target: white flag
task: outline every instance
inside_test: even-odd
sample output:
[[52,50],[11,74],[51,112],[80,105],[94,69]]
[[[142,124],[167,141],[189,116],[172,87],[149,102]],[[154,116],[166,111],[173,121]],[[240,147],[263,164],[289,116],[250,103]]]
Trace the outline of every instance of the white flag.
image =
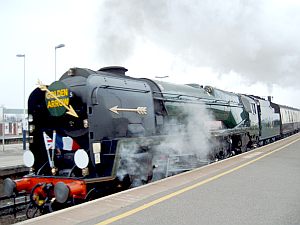
[[44,132],[43,133],[44,141],[47,154],[50,167],[53,168],[53,161],[51,161],[49,150],[51,147],[52,149],[53,143],[53,142],[51,138]]
[[52,149],[53,144],[53,140],[44,132],[43,133],[44,141],[46,149],[49,150],[51,147]]

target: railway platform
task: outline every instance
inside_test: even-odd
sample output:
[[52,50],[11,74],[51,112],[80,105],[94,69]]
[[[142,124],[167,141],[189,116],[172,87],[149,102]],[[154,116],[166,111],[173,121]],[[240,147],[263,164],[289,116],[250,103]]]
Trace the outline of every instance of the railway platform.
[[273,225],[300,224],[300,133],[268,145],[207,166],[146,185],[109,196],[23,222],[21,224],[86,224],[170,224],[174,225],[179,224],[228,224],[233,225],[268,224]]
[[19,177],[27,173],[30,170],[23,163],[23,152],[24,152],[22,144],[6,144],[5,146],[1,145],[0,148],[0,197],[4,196],[3,189],[3,180],[7,177],[12,177],[14,178]]
[[2,144],[0,147],[0,177],[6,176],[12,174],[16,172],[21,172],[27,170],[29,170],[24,166],[23,161],[23,145],[21,144],[7,144],[9,145],[4,145],[4,149]]

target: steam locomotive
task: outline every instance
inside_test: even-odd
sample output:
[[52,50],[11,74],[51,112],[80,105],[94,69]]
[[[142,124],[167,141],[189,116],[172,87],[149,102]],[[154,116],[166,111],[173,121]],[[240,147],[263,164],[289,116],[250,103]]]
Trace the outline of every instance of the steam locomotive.
[[127,69],[123,67],[106,67],[96,71],[80,68],[71,68],[57,81],[48,86],[42,84],[31,93],[28,101],[29,141],[29,150],[24,152],[24,164],[32,169],[29,174],[18,180],[7,178],[4,182],[4,191],[8,197],[24,192],[30,194],[31,203],[30,207],[39,209],[44,212],[90,200],[96,197],[153,181],[249,150],[259,145],[265,144],[299,131],[300,125],[300,110],[273,103],[270,99],[266,100],[257,96],[232,93],[208,86],[204,87],[197,84],[181,85],[143,78],[135,78],[125,75]]

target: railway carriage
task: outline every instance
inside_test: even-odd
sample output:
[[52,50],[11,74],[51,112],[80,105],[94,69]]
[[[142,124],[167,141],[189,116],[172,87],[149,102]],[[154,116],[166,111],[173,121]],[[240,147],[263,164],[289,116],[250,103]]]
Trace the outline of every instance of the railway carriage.
[[295,132],[298,132],[300,128],[300,111],[297,109],[291,107],[280,105],[278,105],[278,106],[280,110],[280,118],[281,124],[280,122],[281,130],[281,134],[282,136],[286,136]]

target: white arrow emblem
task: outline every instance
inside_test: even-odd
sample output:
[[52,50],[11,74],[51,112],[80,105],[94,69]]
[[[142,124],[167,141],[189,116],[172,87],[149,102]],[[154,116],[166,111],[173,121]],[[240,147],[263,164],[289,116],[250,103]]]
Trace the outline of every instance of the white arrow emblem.
[[134,112],[138,113],[139,114],[146,115],[147,113],[147,107],[138,107],[135,109],[122,108],[118,108],[118,106],[115,106],[109,109],[109,110],[117,114],[119,114],[119,111]]

